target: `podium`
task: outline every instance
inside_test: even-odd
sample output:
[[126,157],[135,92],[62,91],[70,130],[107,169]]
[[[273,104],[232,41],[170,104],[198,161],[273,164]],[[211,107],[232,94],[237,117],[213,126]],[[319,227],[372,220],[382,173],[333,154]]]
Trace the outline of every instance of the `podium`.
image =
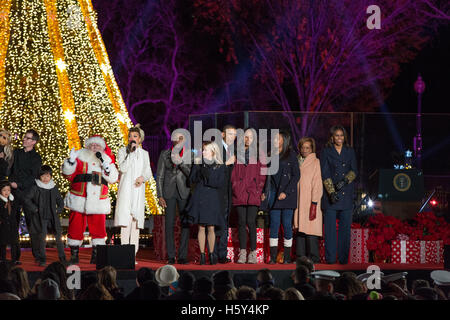
[[383,213],[403,220],[411,218],[418,212],[421,206],[425,191],[423,172],[417,169],[400,170],[392,169],[380,169],[371,184],[371,193],[377,195],[377,198],[381,200],[383,207]]

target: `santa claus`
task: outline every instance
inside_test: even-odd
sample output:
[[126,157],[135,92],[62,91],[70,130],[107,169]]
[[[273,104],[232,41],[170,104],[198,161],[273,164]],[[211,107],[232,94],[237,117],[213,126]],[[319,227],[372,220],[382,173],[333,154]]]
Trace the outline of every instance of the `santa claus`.
[[68,233],[68,244],[71,250],[71,264],[75,264],[79,262],[78,253],[84,237],[83,235],[86,228],[87,223],[93,246],[90,264],[96,264],[97,245],[105,245],[106,231],[105,224],[106,216],[111,210],[110,200],[108,196],[108,183],[115,183],[118,178],[118,171],[115,165],[115,159],[105,141],[101,136],[96,135],[91,137],[85,141],[85,148],[78,150],[72,149],[69,158],[65,160],[62,169],[62,173],[71,183],[70,189],[65,198],[65,204],[70,210]]

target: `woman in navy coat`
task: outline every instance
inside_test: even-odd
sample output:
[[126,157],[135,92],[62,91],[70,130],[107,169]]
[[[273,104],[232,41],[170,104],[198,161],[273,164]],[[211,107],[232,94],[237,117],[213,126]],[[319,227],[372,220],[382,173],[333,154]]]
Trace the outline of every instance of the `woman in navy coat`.
[[194,190],[187,209],[188,215],[194,224],[198,224],[199,228],[198,235],[199,246],[201,254],[200,260],[200,264],[205,264],[206,259],[205,255],[206,235],[207,228],[207,235],[210,264],[216,264],[216,257],[214,253],[215,237],[215,227],[224,226],[223,210],[220,189],[225,182],[225,165],[222,163],[220,150],[217,144],[213,142],[206,142],[203,146],[203,163],[200,164],[201,159],[196,159],[189,178],[191,184],[195,184]]
[[[322,150],[320,158],[323,182],[325,190],[322,200],[322,207],[324,210],[324,220],[325,228],[324,232],[325,244],[325,256],[327,263],[332,264],[336,262],[336,252],[337,250],[339,263],[344,264],[348,263],[348,258],[350,246],[350,230],[352,219],[354,192],[354,181],[357,175],[357,166],[355,153],[353,149],[348,145],[347,134],[345,130],[342,126],[333,126],[330,131],[330,138],[325,148]],[[339,217],[339,222],[338,237],[336,233],[336,218]],[[336,235],[338,238],[338,242],[336,246]]]
[[275,264],[277,255],[278,245],[278,237],[280,222],[283,226],[284,238],[284,263],[290,263],[293,231],[292,229],[293,213],[297,206],[297,185],[300,178],[300,172],[296,152],[292,149],[290,133],[281,130],[275,137],[274,142],[274,146],[279,157],[279,170],[274,174],[267,177],[265,191],[262,196],[262,200],[268,200],[261,206],[270,210],[270,264]]

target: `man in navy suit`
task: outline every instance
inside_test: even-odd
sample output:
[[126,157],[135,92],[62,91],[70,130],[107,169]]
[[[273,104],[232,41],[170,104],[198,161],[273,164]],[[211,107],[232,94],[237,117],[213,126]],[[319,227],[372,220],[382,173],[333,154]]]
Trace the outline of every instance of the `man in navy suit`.
[[227,263],[232,261],[227,257],[228,232],[229,216],[232,206],[232,198],[231,175],[236,158],[235,154],[234,141],[236,140],[237,132],[236,128],[232,125],[225,125],[222,131],[222,141],[217,144],[222,144],[222,155],[224,164],[226,164],[226,177],[224,186],[220,189],[223,196],[223,203],[224,225],[219,227],[218,233],[217,254],[219,263]]

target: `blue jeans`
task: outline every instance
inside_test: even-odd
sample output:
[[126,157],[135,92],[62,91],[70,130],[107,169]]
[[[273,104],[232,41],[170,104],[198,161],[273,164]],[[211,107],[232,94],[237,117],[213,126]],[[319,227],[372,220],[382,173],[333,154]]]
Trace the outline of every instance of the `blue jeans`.
[[284,239],[288,240],[292,238],[292,225],[293,215],[294,209],[272,209],[270,212],[270,238],[274,238],[278,239],[278,235],[280,226],[280,219],[283,226],[284,234]]
[[[348,259],[350,247],[350,241],[352,217],[352,210],[340,210],[326,209],[324,216],[324,222],[325,256],[327,263],[336,263],[336,253],[337,253],[339,262],[342,264],[348,264]],[[337,233],[336,231],[336,217],[339,213],[339,228]]]

